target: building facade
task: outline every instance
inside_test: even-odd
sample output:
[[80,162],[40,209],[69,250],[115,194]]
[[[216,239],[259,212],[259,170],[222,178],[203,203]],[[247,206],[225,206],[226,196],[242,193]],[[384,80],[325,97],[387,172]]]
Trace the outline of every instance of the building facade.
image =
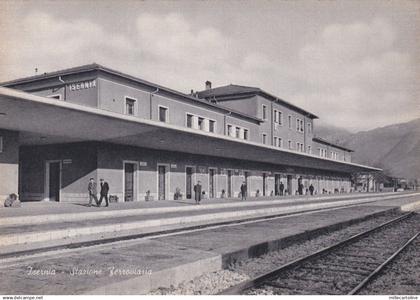
[[371,167],[351,163],[351,150],[316,137],[314,122],[317,116],[257,88],[232,85],[212,89],[208,81],[205,90],[187,95],[98,65],[93,64],[2,83],[0,99],[4,105],[0,117],[0,169],[2,176],[0,183],[0,197],[17,192],[23,201],[39,201],[86,202],[88,178],[104,178],[111,185],[110,194],[118,196],[119,201],[169,200],[174,198],[177,191],[185,198],[193,197],[193,185],[200,180],[207,198],[238,198],[241,184],[246,181],[249,196],[276,196],[280,194],[280,183],[284,184],[286,194],[293,195],[298,193],[298,185],[303,184],[305,194],[312,183],[316,193],[351,192],[351,172],[379,170]]

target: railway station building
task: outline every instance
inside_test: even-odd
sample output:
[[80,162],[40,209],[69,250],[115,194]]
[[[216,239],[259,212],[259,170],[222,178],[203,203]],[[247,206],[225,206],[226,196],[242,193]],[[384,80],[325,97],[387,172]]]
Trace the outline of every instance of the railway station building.
[[199,180],[208,198],[238,198],[242,182],[246,182],[249,197],[280,196],[280,182],[284,185],[286,195],[298,194],[298,184],[303,183],[305,194],[312,183],[316,193],[347,193],[352,191],[351,176],[353,172],[376,172],[380,169],[353,163],[351,159],[352,150],[316,136],[315,115],[259,88],[235,85],[212,88],[211,83],[207,81],[203,90],[186,94],[95,64],[91,64],[60,71],[24,78],[2,83],[0,89],[0,199],[4,200],[9,193],[16,193],[22,201],[86,202],[88,178],[104,179],[110,184],[110,194],[118,197],[119,201],[172,200],[181,193],[183,199],[193,197],[193,185]]

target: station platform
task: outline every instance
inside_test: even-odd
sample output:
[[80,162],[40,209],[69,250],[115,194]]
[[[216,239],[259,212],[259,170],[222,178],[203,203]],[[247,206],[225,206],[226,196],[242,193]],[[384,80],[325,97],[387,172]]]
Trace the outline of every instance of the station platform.
[[[0,294],[144,294],[159,287],[166,287],[190,280],[204,273],[221,270],[232,262],[259,255],[292,243],[306,239],[316,233],[337,229],[380,214],[396,214],[401,210],[420,208],[420,194],[397,194],[392,198],[388,195],[369,201],[369,197],[352,199],[358,203],[345,207],[332,207],[323,211],[302,211],[268,220],[262,220],[198,230],[157,236],[75,249],[62,249],[45,254],[41,253],[17,259],[11,258],[1,259],[0,270]],[[330,203],[338,201],[331,198]]]
[[0,209],[0,255],[5,255],[16,252],[90,242],[88,241],[109,240],[125,237],[137,237],[155,234],[160,234],[178,230],[238,221],[251,220],[257,218],[268,217],[355,205],[366,203],[381,202],[398,198],[410,200],[418,194],[406,193],[371,193],[367,194],[347,194],[307,197],[289,197],[270,199],[251,199],[246,201],[223,199],[203,201],[199,206],[192,201],[164,201],[121,203],[111,204],[108,208],[87,207],[73,204],[41,203],[24,203],[22,208],[8,208]]

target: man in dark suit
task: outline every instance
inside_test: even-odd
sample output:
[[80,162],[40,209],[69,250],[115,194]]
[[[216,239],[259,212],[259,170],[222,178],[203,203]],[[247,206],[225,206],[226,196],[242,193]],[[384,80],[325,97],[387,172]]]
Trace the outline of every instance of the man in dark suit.
[[109,206],[108,197],[109,187],[108,183],[104,181],[105,180],[101,178],[100,181],[101,190],[100,191],[100,197],[99,201],[98,206],[100,206],[102,202],[102,199],[105,198],[106,206],[107,207]]
[[241,200],[246,200],[247,188],[246,182],[244,181],[241,186],[240,188],[241,192]]
[[195,200],[196,204],[199,204],[201,200],[202,194],[202,190],[201,181],[198,181],[196,185],[194,187],[195,196]]
[[279,188],[280,192],[280,196],[283,196],[284,194],[284,185],[281,180]]

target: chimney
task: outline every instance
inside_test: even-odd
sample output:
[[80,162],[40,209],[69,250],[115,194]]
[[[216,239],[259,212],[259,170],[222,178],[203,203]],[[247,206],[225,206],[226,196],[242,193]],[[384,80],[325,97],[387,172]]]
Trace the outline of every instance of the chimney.
[[205,89],[207,90],[211,89],[211,85],[212,85],[210,81],[206,81],[205,84]]

